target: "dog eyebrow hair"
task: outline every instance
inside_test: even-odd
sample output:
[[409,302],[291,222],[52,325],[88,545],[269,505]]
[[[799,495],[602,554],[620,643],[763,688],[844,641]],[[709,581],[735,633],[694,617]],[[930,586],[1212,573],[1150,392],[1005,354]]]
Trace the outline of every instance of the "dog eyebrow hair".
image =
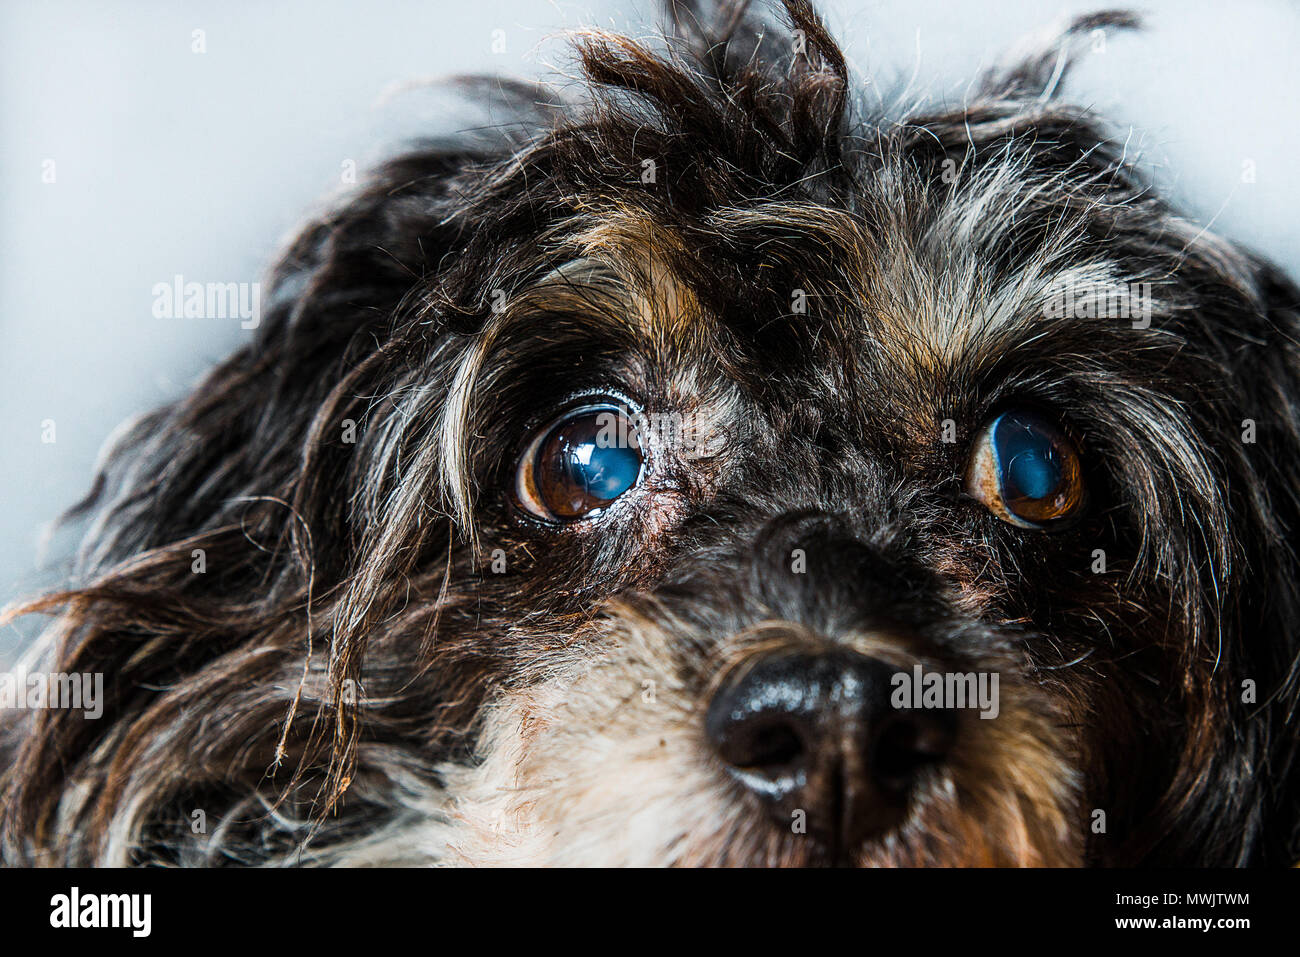
[[583,316],[597,323],[606,322],[623,335],[631,333],[652,348],[671,352],[702,347],[712,325],[692,288],[674,269],[673,260],[684,253],[684,242],[675,232],[644,211],[622,204],[605,209],[590,209],[564,220],[550,232],[563,256],[560,263],[520,295],[520,315],[539,309],[591,310]]
[[[830,247],[838,254],[859,255],[872,246],[864,218],[854,212],[809,200],[799,201],[761,201],[750,205],[721,207],[704,218],[707,225],[734,231],[744,238],[747,230],[761,235],[770,242],[778,231],[787,234],[786,238],[802,240],[811,239],[823,248]],[[797,230],[797,235],[788,235]]]
[[[1001,275],[989,271],[988,262],[1007,243],[1006,224],[1054,180],[1047,176],[1024,182],[1024,162],[1012,160],[968,177],[955,191],[935,198],[913,193],[915,176],[890,166],[869,178],[867,202],[853,210],[804,199],[765,201],[719,209],[705,219],[706,224],[753,243],[794,273],[790,285],[803,287],[811,300],[828,294],[858,311],[858,322],[845,323],[839,312],[810,309],[790,325],[792,333],[817,335],[838,330],[849,337],[864,336],[885,361],[933,374],[1002,352],[1021,338],[1038,334],[1034,322],[1065,289],[1080,289],[1088,299],[1127,291],[1126,276],[1118,264],[1097,254],[1082,256],[1076,245],[1083,232],[1082,219],[1064,228],[1054,242],[1026,256],[1023,263]],[[798,269],[816,274],[826,288],[816,291],[798,279]],[[809,255],[823,257],[825,262],[806,263]],[[836,265],[838,273],[815,268]]]

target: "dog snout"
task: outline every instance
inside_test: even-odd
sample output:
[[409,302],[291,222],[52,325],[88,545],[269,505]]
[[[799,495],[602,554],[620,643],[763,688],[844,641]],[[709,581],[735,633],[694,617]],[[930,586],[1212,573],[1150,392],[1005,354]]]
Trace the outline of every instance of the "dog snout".
[[830,637],[848,630],[865,630],[896,618],[915,622],[917,610],[903,607],[909,596],[933,595],[938,585],[931,572],[903,549],[887,547],[888,535],[871,536],[867,531],[874,523],[866,519],[852,520],[849,516],[811,510],[794,510],[772,517],[754,535],[744,552],[749,571],[747,582],[749,592],[776,618],[799,623]]
[[761,800],[778,825],[820,840],[836,852],[848,852],[863,841],[894,829],[905,818],[910,796],[927,771],[944,761],[956,741],[957,721],[953,711],[897,709],[891,705],[891,683],[898,667],[842,647],[825,650],[793,650],[766,654],[737,668],[712,697],[706,714],[706,733],[713,748],[733,777]]

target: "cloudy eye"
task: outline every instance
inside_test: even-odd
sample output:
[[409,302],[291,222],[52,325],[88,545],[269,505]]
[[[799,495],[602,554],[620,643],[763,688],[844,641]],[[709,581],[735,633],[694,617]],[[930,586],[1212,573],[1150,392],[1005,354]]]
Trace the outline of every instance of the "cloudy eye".
[[1037,416],[1022,412],[1006,412],[994,418],[983,427],[974,443],[967,473],[967,490],[1001,519],[1014,525],[1029,528],[1044,528],[1077,513],[1085,499],[1079,456],[1073,444],[1057,427]]
[[615,404],[587,405],[572,411],[538,432],[529,444],[518,465],[516,477],[516,497],[520,505],[535,516],[552,522],[572,522],[593,515],[609,505],[638,483],[642,473],[643,455],[636,430],[626,413]]

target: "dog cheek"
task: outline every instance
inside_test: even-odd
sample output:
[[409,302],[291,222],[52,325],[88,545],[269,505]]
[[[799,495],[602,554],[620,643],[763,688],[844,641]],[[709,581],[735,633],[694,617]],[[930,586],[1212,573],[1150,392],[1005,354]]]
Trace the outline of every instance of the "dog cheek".
[[445,769],[449,793],[457,795],[448,813],[452,823],[445,852],[452,862],[477,865],[650,866],[680,863],[686,834],[699,831],[728,804],[716,778],[699,765],[700,744],[692,726],[670,715],[680,705],[663,700],[646,701],[640,688],[620,688],[605,677],[554,683],[503,698],[493,705],[484,730],[478,766]]
[[646,536],[652,541],[663,540],[677,526],[687,510],[687,502],[685,496],[674,490],[652,491],[647,500],[644,523]]

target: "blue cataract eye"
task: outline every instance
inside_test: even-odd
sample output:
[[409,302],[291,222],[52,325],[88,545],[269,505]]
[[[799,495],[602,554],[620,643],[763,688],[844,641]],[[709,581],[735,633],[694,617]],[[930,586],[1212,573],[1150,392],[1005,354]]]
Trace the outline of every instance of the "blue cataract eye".
[[637,449],[625,447],[602,447],[594,440],[571,446],[568,451],[568,471],[574,484],[583,487],[592,499],[611,501],[617,498],[634,485],[639,475],[641,467],[641,457]]
[[1082,513],[1086,495],[1081,457],[1078,450],[1065,432],[1050,420],[1028,411],[1007,411],[990,420],[981,430],[972,447],[966,477],[968,492],[1002,520],[1023,528],[1063,527],[1062,520]]
[[1033,421],[1018,415],[1009,413],[1000,417],[992,429],[993,449],[997,461],[1004,497],[1011,501],[1019,499],[1040,500],[1055,495],[1063,479],[1063,465],[1054,436],[1039,428]]

